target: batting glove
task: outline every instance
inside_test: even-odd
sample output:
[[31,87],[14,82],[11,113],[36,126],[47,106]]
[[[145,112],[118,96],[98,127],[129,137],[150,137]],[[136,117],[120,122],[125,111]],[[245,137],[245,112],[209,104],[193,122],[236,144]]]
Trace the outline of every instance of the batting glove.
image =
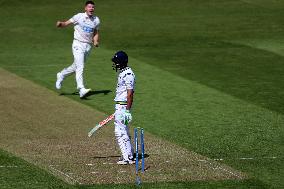
[[125,110],[123,117],[124,117],[124,124],[127,125],[132,121],[132,116],[129,110]]

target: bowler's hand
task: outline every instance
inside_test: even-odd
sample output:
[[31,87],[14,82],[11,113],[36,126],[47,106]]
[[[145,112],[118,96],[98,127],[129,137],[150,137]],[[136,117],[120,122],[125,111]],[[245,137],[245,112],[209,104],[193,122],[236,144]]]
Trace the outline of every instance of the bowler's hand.
[[62,22],[61,21],[57,21],[56,26],[57,27],[62,27]]

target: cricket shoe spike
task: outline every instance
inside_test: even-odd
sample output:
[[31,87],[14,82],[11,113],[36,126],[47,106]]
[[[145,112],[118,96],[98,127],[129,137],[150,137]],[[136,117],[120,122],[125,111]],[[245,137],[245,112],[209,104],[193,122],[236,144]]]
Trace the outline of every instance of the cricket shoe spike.
[[86,97],[86,95],[92,90],[90,89],[81,88],[79,92],[80,98],[82,98]]
[[58,89],[61,89],[63,80],[63,77],[61,73],[59,71],[57,74],[56,88],[56,89],[60,90]]

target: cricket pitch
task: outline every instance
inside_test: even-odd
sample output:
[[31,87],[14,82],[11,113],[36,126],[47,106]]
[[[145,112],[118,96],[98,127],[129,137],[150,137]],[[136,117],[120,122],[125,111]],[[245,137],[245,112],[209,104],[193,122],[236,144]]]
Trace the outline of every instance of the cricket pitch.
[[[119,183],[133,183],[135,180],[135,165],[130,165],[124,166],[115,164],[121,155],[114,139],[114,128],[112,122],[97,131],[93,137],[89,138],[87,133],[95,124],[104,119],[106,115],[87,106],[71,100],[43,87],[37,85],[32,82],[19,77],[0,68],[0,92],[1,104],[0,115],[1,119],[0,148],[8,151],[36,165],[45,169],[69,183],[76,184],[96,184]],[[171,143],[153,136],[145,130],[145,173],[141,174],[142,182],[163,182],[178,181],[211,180],[242,179],[246,178],[245,174],[230,167],[195,153]],[[132,132],[133,127],[129,126]]]

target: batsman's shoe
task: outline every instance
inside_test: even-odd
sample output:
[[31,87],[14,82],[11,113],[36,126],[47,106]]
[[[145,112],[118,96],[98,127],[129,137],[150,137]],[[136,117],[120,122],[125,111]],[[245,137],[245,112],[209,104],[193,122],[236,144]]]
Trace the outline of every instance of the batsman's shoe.
[[59,89],[57,90],[61,89],[62,86],[63,78],[62,74],[60,72],[58,73],[57,74],[57,78],[56,85],[56,89]]
[[135,164],[135,161],[131,160],[119,160],[117,163],[118,165],[122,165]]
[[[134,156],[135,154],[131,156],[129,156],[129,160],[134,161],[136,161],[136,157]],[[119,161],[125,160],[123,158],[123,157],[124,156],[120,156],[118,160]]]
[[81,88],[79,92],[80,98],[82,98],[86,97],[86,96],[91,90],[92,89],[88,89],[82,88],[82,90]]

